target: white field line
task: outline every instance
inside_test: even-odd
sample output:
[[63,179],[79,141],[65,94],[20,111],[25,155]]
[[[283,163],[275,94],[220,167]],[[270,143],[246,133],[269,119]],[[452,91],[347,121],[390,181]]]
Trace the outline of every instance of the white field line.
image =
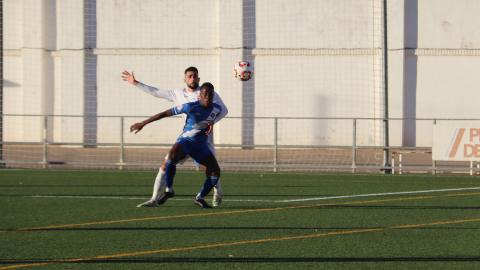
[[[87,196],[77,195],[79,196],[73,195],[27,195],[21,197],[36,198],[60,198],[83,199],[112,199],[135,200],[146,200],[150,198],[151,197],[133,197],[111,196]],[[230,199],[226,201],[239,202],[277,202],[273,200],[264,200],[242,199]],[[190,201],[193,200],[194,196],[192,194],[192,198],[186,199],[188,198],[174,198],[168,200],[186,201]]]
[[444,192],[455,191],[476,190],[480,190],[480,187],[470,187],[466,188],[443,189],[427,190],[408,191],[400,192],[392,192],[382,193],[360,194],[356,195],[334,196],[325,197],[309,198],[298,199],[286,200],[279,200],[275,202],[292,202],[315,201],[320,200],[337,199],[348,198],[367,197],[384,196],[397,195],[416,194],[429,193]]
[[[440,189],[408,191],[398,192],[375,193],[363,194],[350,195],[336,196],[330,196],[307,198],[298,199],[282,200],[266,200],[244,199],[226,199],[223,201],[240,202],[259,202],[282,203],[299,202],[310,201],[329,200],[350,198],[367,197],[389,196],[394,195],[422,194],[427,193],[447,192],[454,191],[476,190],[480,190],[480,187],[468,187],[466,188]],[[28,195],[22,197],[37,198],[61,198],[84,199],[113,199],[136,200],[142,200],[149,199],[146,197],[133,197],[111,196],[86,196],[64,195]],[[169,200],[188,201],[193,199],[181,198],[173,198]]]

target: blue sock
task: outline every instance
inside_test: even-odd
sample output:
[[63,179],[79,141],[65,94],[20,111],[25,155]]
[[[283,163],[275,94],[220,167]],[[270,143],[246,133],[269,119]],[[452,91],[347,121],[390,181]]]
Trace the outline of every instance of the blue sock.
[[174,164],[169,160],[167,160],[166,163],[165,176],[166,186],[171,189],[173,185],[173,181],[176,171],[176,164]]
[[208,194],[218,181],[218,177],[216,176],[210,176],[206,178],[204,183],[201,189],[199,195],[198,193],[197,198],[203,198],[208,195]]

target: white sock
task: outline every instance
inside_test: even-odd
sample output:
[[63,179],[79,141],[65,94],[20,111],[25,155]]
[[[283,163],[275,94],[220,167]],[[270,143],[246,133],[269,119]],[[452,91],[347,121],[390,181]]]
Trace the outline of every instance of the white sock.
[[215,196],[222,197],[222,194],[220,181],[219,179],[216,184],[213,188],[214,194]]
[[157,200],[160,196],[162,193],[166,185],[165,178],[165,171],[164,171],[161,169],[159,169],[159,171],[155,179],[153,190],[153,193],[151,199],[153,200]]

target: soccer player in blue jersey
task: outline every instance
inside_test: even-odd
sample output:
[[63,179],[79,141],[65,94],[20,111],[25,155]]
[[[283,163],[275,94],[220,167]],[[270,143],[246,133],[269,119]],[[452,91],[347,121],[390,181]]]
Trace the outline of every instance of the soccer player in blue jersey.
[[213,102],[214,92],[214,86],[210,83],[204,83],[200,88],[200,93],[198,101],[183,104],[155,115],[141,122],[135,123],[130,127],[130,131],[137,133],[146,125],[157,120],[179,114],[186,114],[187,116],[183,132],[178,138],[176,142],[170,150],[166,162],[165,178],[168,191],[164,192],[157,203],[162,204],[169,198],[174,197],[173,186],[173,181],[176,170],[176,165],[186,157],[189,156],[199,163],[206,167],[206,179],[200,191],[196,196],[194,200],[195,204],[203,208],[208,208],[212,207],[205,201],[205,198],[218,181],[220,174],[220,168],[217,161],[208,144],[208,134],[212,124],[215,120],[222,112],[222,107]]
[[[122,71],[122,79],[135,86],[145,92],[155,97],[162,98],[175,103],[176,107],[185,103],[197,101],[200,91],[199,83],[200,81],[198,70],[196,67],[188,67],[184,73],[184,80],[186,87],[172,90],[162,89],[147,85],[135,79],[134,74],[127,71]],[[138,205],[138,207],[154,207],[159,206],[160,198],[162,198],[164,191],[169,192],[168,187],[166,190],[165,171],[165,162],[162,162],[162,164],[155,179],[151,198],[145,202]],[[214,207],[221,206],[222,198],[221,184],[219,180],[213,190],[213,194],[212,203]],[[215,123],[219,121],[228,114],[228,109],[218,94],[216,92],[212,101],[222,107],[221,114],[215,119]],[[213,133],[208,137],[210,149],[215,156],[215,150],[213,140]],[[168,155],[164,158],[168,160]]]

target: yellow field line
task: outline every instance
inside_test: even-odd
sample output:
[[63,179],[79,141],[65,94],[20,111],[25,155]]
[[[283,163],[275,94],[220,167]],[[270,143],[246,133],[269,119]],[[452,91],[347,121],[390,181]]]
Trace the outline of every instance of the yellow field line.
[[67,228],[78,227],[93,225],[100,225],[124,223],[142,221],[162,220],[166,220],[193,217],[215,216],[248,213],[253,213],[285,210],[294,209],[309,208],[333,206],[377,203],[412,200],[422,200],[443,197],[448,197],[469,196],[480,195],[479,191],[474,193],[463,193],[429,196],[423,196],[407,197],[388,199],[383,199],[360,201],[337,203],[325,203],[309,205],[298,205],[279,207],[250,209],[229,211],[183,214],[179,215],[148,217],[127,219],[104,221],[97,221],[80,223],[68,224],[52,225],[40,227],[34,227],[20,228],[12,230],[0,230],[1,233],[9,232],[28,231],[43,230]]
[[[197,213],[183,214],[179,215],[148,217],[117,220],[103,221],[96,221],[90,222],[69,224],[53,225],[41,227],[20,228],[11,231],[27,231],[42,230],[77,227],[93,225],[101,225],[123,223],[141,221],[162,220],[166,220],[182,218],[193,217],[212,216],[236,214],[258,212],[278,211],[283,210],[292,209],[309,208],[340,205],[363,204],[385,202],[409,200],[427,199],[434,198],[431,196],[418,196],[416,197],[412,197],[389,199],[377,200],[359,201],[355,202],[335,203],[324,204],[304,205],[280,207],[268,208],[263,208],[217,212]],[[6,230],[1,232],[7,232]]]
[[56,260],[48,262],[44,262],[12,265],[0,267],[0,270],[24,268],[29,267],[41,266],[59,263],[87,262],[89,261],[113,259],[117,258],[141,256],[148,255],[166,253],[189,251],[203,249],[217,248],[219,247],[266,243],[278,241],[297,240],[343,235],[348,235],[361,233],[385,231],[391,229],[402,229],[426,227],[439,225],[458,224],[470,222],[480,222],[480,218],[476,218],[456,220],[439,221],[430,223],[398,225],[384,228],[376,228],[339,231],[292,236],[247,240],[231,242],[215,243],[207,244],[185,247],[169,248],[123,253],[108,255],[103,255],[92,257],[65,259]]

